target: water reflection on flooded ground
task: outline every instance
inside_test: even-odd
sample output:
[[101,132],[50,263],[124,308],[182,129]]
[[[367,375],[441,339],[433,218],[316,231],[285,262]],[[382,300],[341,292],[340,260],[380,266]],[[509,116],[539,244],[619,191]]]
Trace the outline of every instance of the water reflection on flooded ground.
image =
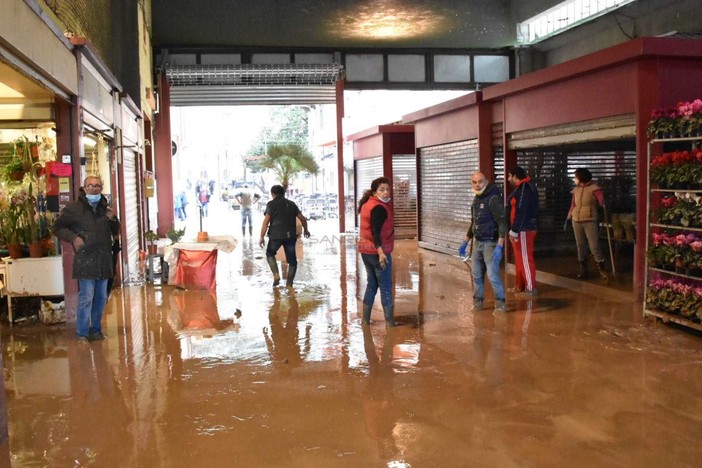
[[702,339],[640,318],[641,305],[608,301],[542,285],[538,299],[508,298],[508,314],[494,316],[490,310],[472,314],[472,292],[466,267],[456,258],[417,249],[414,241],[401,241],[394,255],[397,329],[385,329],[380,304],[374,308],[371,327],[360,327],[360,294],[365,286],[365,274],[350,237],[338,236],[306,242],[294,289],[274,288],[262,249],[246,237],[230,255],[219,253],[216,294],[151,285],[118,289],[110,299],[105,316],[107,338],[104,342],[80,343],[64,328],[4,329],[2,338],[10,433],[10,457],[14,466],[377,466],[447,467],[484,466],[697,466],[702,449],[699,443],[702,383]]

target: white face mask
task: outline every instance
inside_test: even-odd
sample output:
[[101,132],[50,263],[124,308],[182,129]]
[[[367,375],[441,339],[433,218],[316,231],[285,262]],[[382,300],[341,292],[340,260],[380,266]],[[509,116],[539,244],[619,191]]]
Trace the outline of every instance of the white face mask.
[[481,188],[483,189],[478,190],[474,188],[473,190],[475,195],[478,196],[482,194],[485,191],[486,187]]
[[391,201],[391,197],[381,198],[383,197],[378,197],[380,201],[384,202],[382,203],[387,203]]

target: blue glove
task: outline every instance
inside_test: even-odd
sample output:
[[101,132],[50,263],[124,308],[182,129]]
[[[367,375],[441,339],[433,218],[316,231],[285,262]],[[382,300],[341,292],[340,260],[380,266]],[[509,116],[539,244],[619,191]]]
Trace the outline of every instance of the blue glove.
[[503,246],[501,245],[496,245],[496,246],[493,252],[492,259],[493,263],[498,264],[500,263],[502,256],[503,250]]
[[460,246],[459,245],[458,252],[461,257],[465,257],[466,255],[468,242],[464,240]]
[[564,232],[567,231],[569,226],[572,222],[570,218],[567,218],[564,223],[563,228]]

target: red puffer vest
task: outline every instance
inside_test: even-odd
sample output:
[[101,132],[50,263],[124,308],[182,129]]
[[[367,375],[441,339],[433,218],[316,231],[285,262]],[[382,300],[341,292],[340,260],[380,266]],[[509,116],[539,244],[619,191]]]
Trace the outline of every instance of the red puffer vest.
[[393,251],[394,243],[394,221],[392,207],[388,204],[384,203],[373,195],[361,208],[360,221],[360,237],[357,248],[360,253],[371,254],[378,254],[374,241],[371,226],[371,212],[377,206],[381,206],[387,211],[387,218],[382,227],[380,236],[384,253],[389,254]]

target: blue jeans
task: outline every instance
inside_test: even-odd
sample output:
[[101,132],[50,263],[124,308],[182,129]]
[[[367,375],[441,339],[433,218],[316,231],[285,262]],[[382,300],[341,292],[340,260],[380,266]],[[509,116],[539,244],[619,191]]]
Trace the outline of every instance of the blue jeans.
[[101,324],[102,316],[107,300],[107,279],[78,279],[79,289],[76,323],[76,334],[82,336],[87,336],[101,331]]
[[504,301],[505,297],[504,287],[501,279],[499,265],[492,261],[492,256],[497,243],[496,241],[481,241],[475,240],[472,262],[472,271],[474,290],[474,299],[478,299],[482,300],[484,296],[484,284],[485,270],[487,270],[487,274],[494,293],[495,299]]
[[241,225],[243,229],[246,225],[248,219],[248,224],[251,228],[252,226],[252,212],[251,208],[241,208]]
[[372,305],[374,301],[376,293],[380,288],[381,298],[381,304],[385,307],[392,305],[392,259],[390,254],[386,254],[387,260],[386,266],[384,269],[381,267],[378,254],[361,254],[362,259],[366,269],[367,275],[367,285],[363,300],[363,304]]
[[289,266],[297,266],[296,247],[297,238],[290,239],[269,239],[266,251],[266,257],[274,257],[282,245],[284,249],[286,260]]

